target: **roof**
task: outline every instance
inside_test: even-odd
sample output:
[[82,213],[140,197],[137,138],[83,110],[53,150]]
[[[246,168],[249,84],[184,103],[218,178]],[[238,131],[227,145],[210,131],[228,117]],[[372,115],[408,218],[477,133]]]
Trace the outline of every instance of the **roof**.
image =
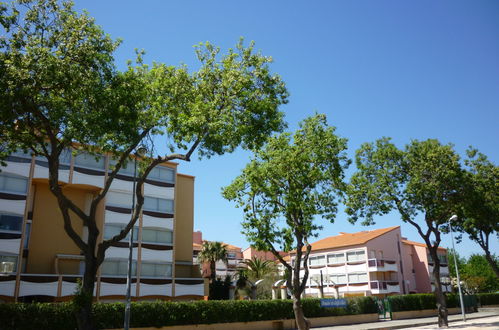
[[[221,242],[227,249],[229,251],[233,251],[235,250],[240,251],[241,249],[242,248],[233,245],[222,242]],[[194,243],[193,241],[193,249],[197,249],[201,250],[202,248],[202,244]],[[203,242],[207,242],[205,241],[203,240]]]
[[[406,239],[402,239],[402,243],[409,245],[412,245],[419,246],[427,248],[427,245],[424,243],[417,242],[408,240]],[[448,250],[442,247],[438,247],[438,251],[439,250],[445,251]]]
[[313,250],[319,250],[335,248],[344,247],[355,245],[361,245],[373,239],[383,235],[393,230],[400,228],[400,226],[391,227],[368,231],[363,231],[355,233],[342,233],[336,236],[331,236],[318,241],[311,244]]

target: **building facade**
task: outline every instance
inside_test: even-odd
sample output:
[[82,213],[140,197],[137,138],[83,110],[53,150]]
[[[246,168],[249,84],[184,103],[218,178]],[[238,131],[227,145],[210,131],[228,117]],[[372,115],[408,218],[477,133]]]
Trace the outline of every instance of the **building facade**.
[[[49,190],[48,181],[48,165],[45,159],[20,152],[10,155],[0,174],[0,264],[0,301],[62,301],[71,298],[75,290],[77,280],[83,272],[83,256],[78,248],[65,232],[62,217],[55,198]],[[165,163],[152,170],[144,186],[144,200],[143,210],[134,229],[132,297],[136,300],[159,299],[201,299],[207,295],[207,285],[192,262],[193,201],[194,187],[194,177],[178,173],[176,163]],[[103,187],[114,161],[110,155],[104,155],[97,159],[93,156],[82,153],[74,155],[68,149],[60,157],[59,179],[66,195],[81,209],[88,213],[92,199]],[[134,169],[132,160],[116,176],[105,199],[99,206],[97,213],[97,222],[100,233],[99,242],[112,237],[121,231],[129,221],[132,207],[132,193]],[[123,300],[125,292],[129,248],[128,238],[110,247],[106,252],[105,259],[98,272],[94,295],[97,300]],[[85,240],[86,229],[77,217],[73,215],[72,224],[77,233]]]
[[[226,247],[227,251],[227,263],[219,260],[215,264],[216,272],[216,276],[223,279],[227,276],[234,278],[237,272],[238,267],[242,266],[241,263],[244,259],[241,250],[241,248],[233,245],[221,242]],[[194,231],[193,234],[193,263],[198,265],[201,270],[203,277],[207,278],[211,276],[211,271],[208,263],[200,264],[197,257],[202,248],[203,240],[201,231]]]
[[[395,294],[419,293],[432,292],[434,287],[431,280],[432,262],[428,257],[428,252],[425,244],[409,241],[402,237],[400,227],[393,227],[350,234],[344,233],[323,239],[311,244],[312,248],[309,258],[309,277],[305,291],[306,296],[319,296],[321,285],[324,296],[344,297],[372,295],[382,297]],[[441,266],[441,275],[444,279],[449,277],[446,263]],[[446,249],[439,249],[442,261],[446,259]],[[292,253],[290,257],[292,264],[295,260]],[[450,286],[445,289],[450,291]]]

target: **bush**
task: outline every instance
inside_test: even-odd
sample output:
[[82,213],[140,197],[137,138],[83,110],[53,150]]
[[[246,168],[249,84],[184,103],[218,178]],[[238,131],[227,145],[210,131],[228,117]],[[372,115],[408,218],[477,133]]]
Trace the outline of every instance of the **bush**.
[[499,293],[478,293],[477,296],[479,301],[482,306],[487,305],[499,305]]
[[[393,312],[404,311],[418,310],[431,309],[436,309],[436,299],[434,294],[411,294],[407,295],[397,295],[388,297]],[[447,294],[446,296],[447,308],[452,308],[459,307],[460,305],[459,295],[455,294]]]
[[[225,323],[232,322],[246,322],[266,320],[293,319],[294,315],[291,300],[257,300],[253,301],[203,301],[181,302],[132,302],[131,321],[131,327],[157,327],[173,325]],[[73,307],[71,303],[47,303],[29,304],[17,303],[15,304],[0,304],[0,310],[1,330],[16,329],[24,330],[44,329],[59,330],[76,328],[76,322],[72,313]],[[320,308],[320,299],[303,299],[304,314],[308,317],[314,317],[372,313],[377,313],[375,300],[371,297],[361,297],[348,300],[347,308]],[[96,303],[93,307],[94,320],[97,328],[119,328],[123,327],[124,303]]]

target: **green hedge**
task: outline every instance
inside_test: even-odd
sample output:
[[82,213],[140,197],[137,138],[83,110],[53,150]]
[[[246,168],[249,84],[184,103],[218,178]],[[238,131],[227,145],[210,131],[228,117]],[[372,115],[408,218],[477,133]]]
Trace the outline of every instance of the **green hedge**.
[[[133,303],[131,313],[131,327],[156,327],[174,325],[223,323],[228,322],[247,322],[252,321],[286,319],[294,318],[291,300],[258,300],[254,301],[204,301],[182,302],[141,302]],[[72,314],[72,303],[58,303],[54,304],[46,303],[26,304],[18,303],[16,304],[0,304],[1,330],[13,329],[28,330],[34,329],[57,330],[76,328],[76,322]],[[376,302],[371,296],[348,299],[348,308],[320,308],[320,299],[306,299],[302,300],[305,316],[314,317],[373,313],[377,312]],[[124,303],[96,303],[93,310],[95,322],[98,328],[123,328]]]
[[[397,295],[388,297],[393,312],[404,311],[418,310],[431,309],[436,309],[436,298],[434,294],[410,294],[406,295]],[[456,294],[447,294],[446,296],[447,308],[454,308],[460,306],[459,296]]]
[[477,296],[479,301],[482,306],[487,305],[499,305],[499,293],[478,293]]

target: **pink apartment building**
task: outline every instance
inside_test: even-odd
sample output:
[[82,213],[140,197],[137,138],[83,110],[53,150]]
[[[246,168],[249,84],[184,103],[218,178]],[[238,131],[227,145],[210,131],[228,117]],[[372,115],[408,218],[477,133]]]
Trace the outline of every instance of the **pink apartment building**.
[[[431,273],[433,264],[425,244],[410,241],[402,237],[400,226],[353,233],[341,233],[312,243],[312,251],[309,258],[310,275],[305,292],[306,296],[319,296],[319,287],[322,282],[324,296],[344,297],[373,295],[383,297],[388,295],[432,292],[433,286]],[[440,247],[441,273],[442,278],[448,279],[448,273],[446,249]],[[443,288],[450,291],[450,285]],[[293,254],[291,253],[291,261],[293,262]]]

